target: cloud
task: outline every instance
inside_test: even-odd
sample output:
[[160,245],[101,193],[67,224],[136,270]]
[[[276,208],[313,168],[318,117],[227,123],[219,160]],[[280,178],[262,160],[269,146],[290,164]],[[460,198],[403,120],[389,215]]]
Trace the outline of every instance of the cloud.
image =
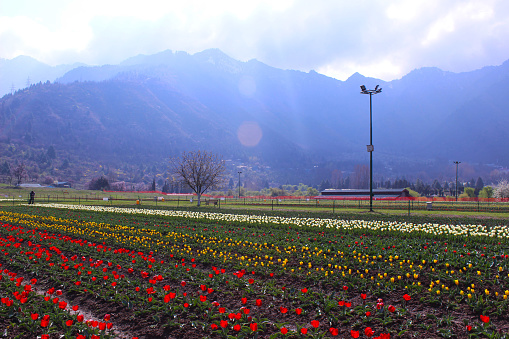
[[505,43],[509,30],[509,2],[502,0],[441,0],[349,1],[323,0],[312,2],[304,0],[252,1],[224,0],[212,1],[110,0],[69,1],[55,0],[40,1],[21,0],[9,3],[0,19],[0,57],[11,58],[20,54],[31,55],[42,61],[54,64],[80,61],[92,64],[117,63],[136,54],[150,54],[169,49],[194,53],[209,48],[219,48],[234,58],[245,61],[255,58],[272,66],[286,69],[315,70],[340,79],[345,79],[355,72],[388,80],[400,77],[414,69],[425,66],[435,66],[447,70],[459,72],[502,63],[509,57],[509,45]]

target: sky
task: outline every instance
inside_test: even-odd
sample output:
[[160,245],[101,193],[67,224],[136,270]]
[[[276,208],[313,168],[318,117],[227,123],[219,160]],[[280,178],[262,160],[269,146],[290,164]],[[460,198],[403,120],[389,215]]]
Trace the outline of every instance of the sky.
[[116,64],[137,54],[152,54],[166,50],[183,51],[193,54],[211,48],[218,48],[233,58],[242,61],[256,59],[273,67],[306,71],[312,70],[344,81],[355,72],[387,81],[400,78],[411,71],[423,67],[438,67],[445,71],[464,72],[502,63],[509,58],[509,1],[505,0],[278,0],[217,0],[213,1],[189,0],[0,0],[0,58],[9,59],[25,54],[52,66],[80,62],[91,65]]

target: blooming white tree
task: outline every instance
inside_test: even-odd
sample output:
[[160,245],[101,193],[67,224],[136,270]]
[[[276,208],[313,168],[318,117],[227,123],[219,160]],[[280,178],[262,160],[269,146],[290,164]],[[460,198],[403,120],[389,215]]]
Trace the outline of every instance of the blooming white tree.
[[177,179],[191,188],[197,195],[197,206],[200,206],[201,202],[201,195],[208,189],[212,187],[217,187],[224,183],[225,163],[220,156],[204,151],[197,151],[195,152],[183,152],[181,156],[170,159],[170,169]]
[[498,183],[498,184],[494,189],[494,197],[497,198],[509,198],[509,182],[506,180],[502,180],[502,181]]

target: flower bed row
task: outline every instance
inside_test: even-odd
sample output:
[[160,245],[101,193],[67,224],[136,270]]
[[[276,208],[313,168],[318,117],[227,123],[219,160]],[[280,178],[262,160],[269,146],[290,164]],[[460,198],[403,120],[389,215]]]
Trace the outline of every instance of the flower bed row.
[[470,224],[466,225],[430,224],[421,224],[356,220],[348,220],[324,218],[300,218],[296,217],[292,218],[271,216],[226,214],[221,213],[166,210],[141,209],[98,206],[74,205],[40,204],[39,207],[62,208],[70,210],[81,210],[127,214],[137,214],[154,215],[166,217],[177,217],[211,221],[216,221],[270,225],[274,224],[283,225],[293,225],[297,227],[308,227],[346,229],[367,229],[384,231],[409,232],[421,232],[436,235],[471,236],[475,236],[492,237],[505,239],[509,239],[509,228],[506,226],[487,227],[483,225],[476,225]]
[[[75,300],[112,314],[112,325],[135,336],[160,337],[186,335],[192,337],[336,337],[408,337],[425,333],[425,337],[501,335],[507,334],[508,287],[508,252],[506,242],[482,243],[480,235],[451,243],[440,242],[425,237],[426,233],[416,232],[398,239],[397,231],[354,227],[337,228],[288,222],[271,223],[270,230],[264,222],[241,221],[240,217],[227,216],[224,220],[206,219],[203,215],[149,218],[139,214],[126,214],[124,210],[93,212],[36,207],[0,211],[0,219],[5,223],[0,229],[2,239],[0,261],[8,271],[34,275],[46,286],[58,286],[69,300]],[[78,328],[70,337],[80,335]]]

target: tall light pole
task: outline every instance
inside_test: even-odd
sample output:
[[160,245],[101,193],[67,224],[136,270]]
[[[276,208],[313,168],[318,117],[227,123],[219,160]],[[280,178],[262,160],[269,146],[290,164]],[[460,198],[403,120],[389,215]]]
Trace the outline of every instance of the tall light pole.
[[373,212],[372,206],[373,204],[373,173],[372,160],[372,156],[374,149],[373,143],[372,140],[372,95],[380,93],[383,90],[377,84],[374,90],[369,90],[363,85],[360,86],[361,90],[361,94],[369,94],[370,100],[370,143],[371,144],[367,145],[367,150],[370,154],[370,212]]
[[238,170],[239,180],[238,184],[239,188],[239,199],[241,195],[241,187],[240,174],[243,172],[239,171]]
[[456,202],[458,199],[458,165],[462,162],[456,161],[453,162],[456,164],[456,179],[455,190]]

